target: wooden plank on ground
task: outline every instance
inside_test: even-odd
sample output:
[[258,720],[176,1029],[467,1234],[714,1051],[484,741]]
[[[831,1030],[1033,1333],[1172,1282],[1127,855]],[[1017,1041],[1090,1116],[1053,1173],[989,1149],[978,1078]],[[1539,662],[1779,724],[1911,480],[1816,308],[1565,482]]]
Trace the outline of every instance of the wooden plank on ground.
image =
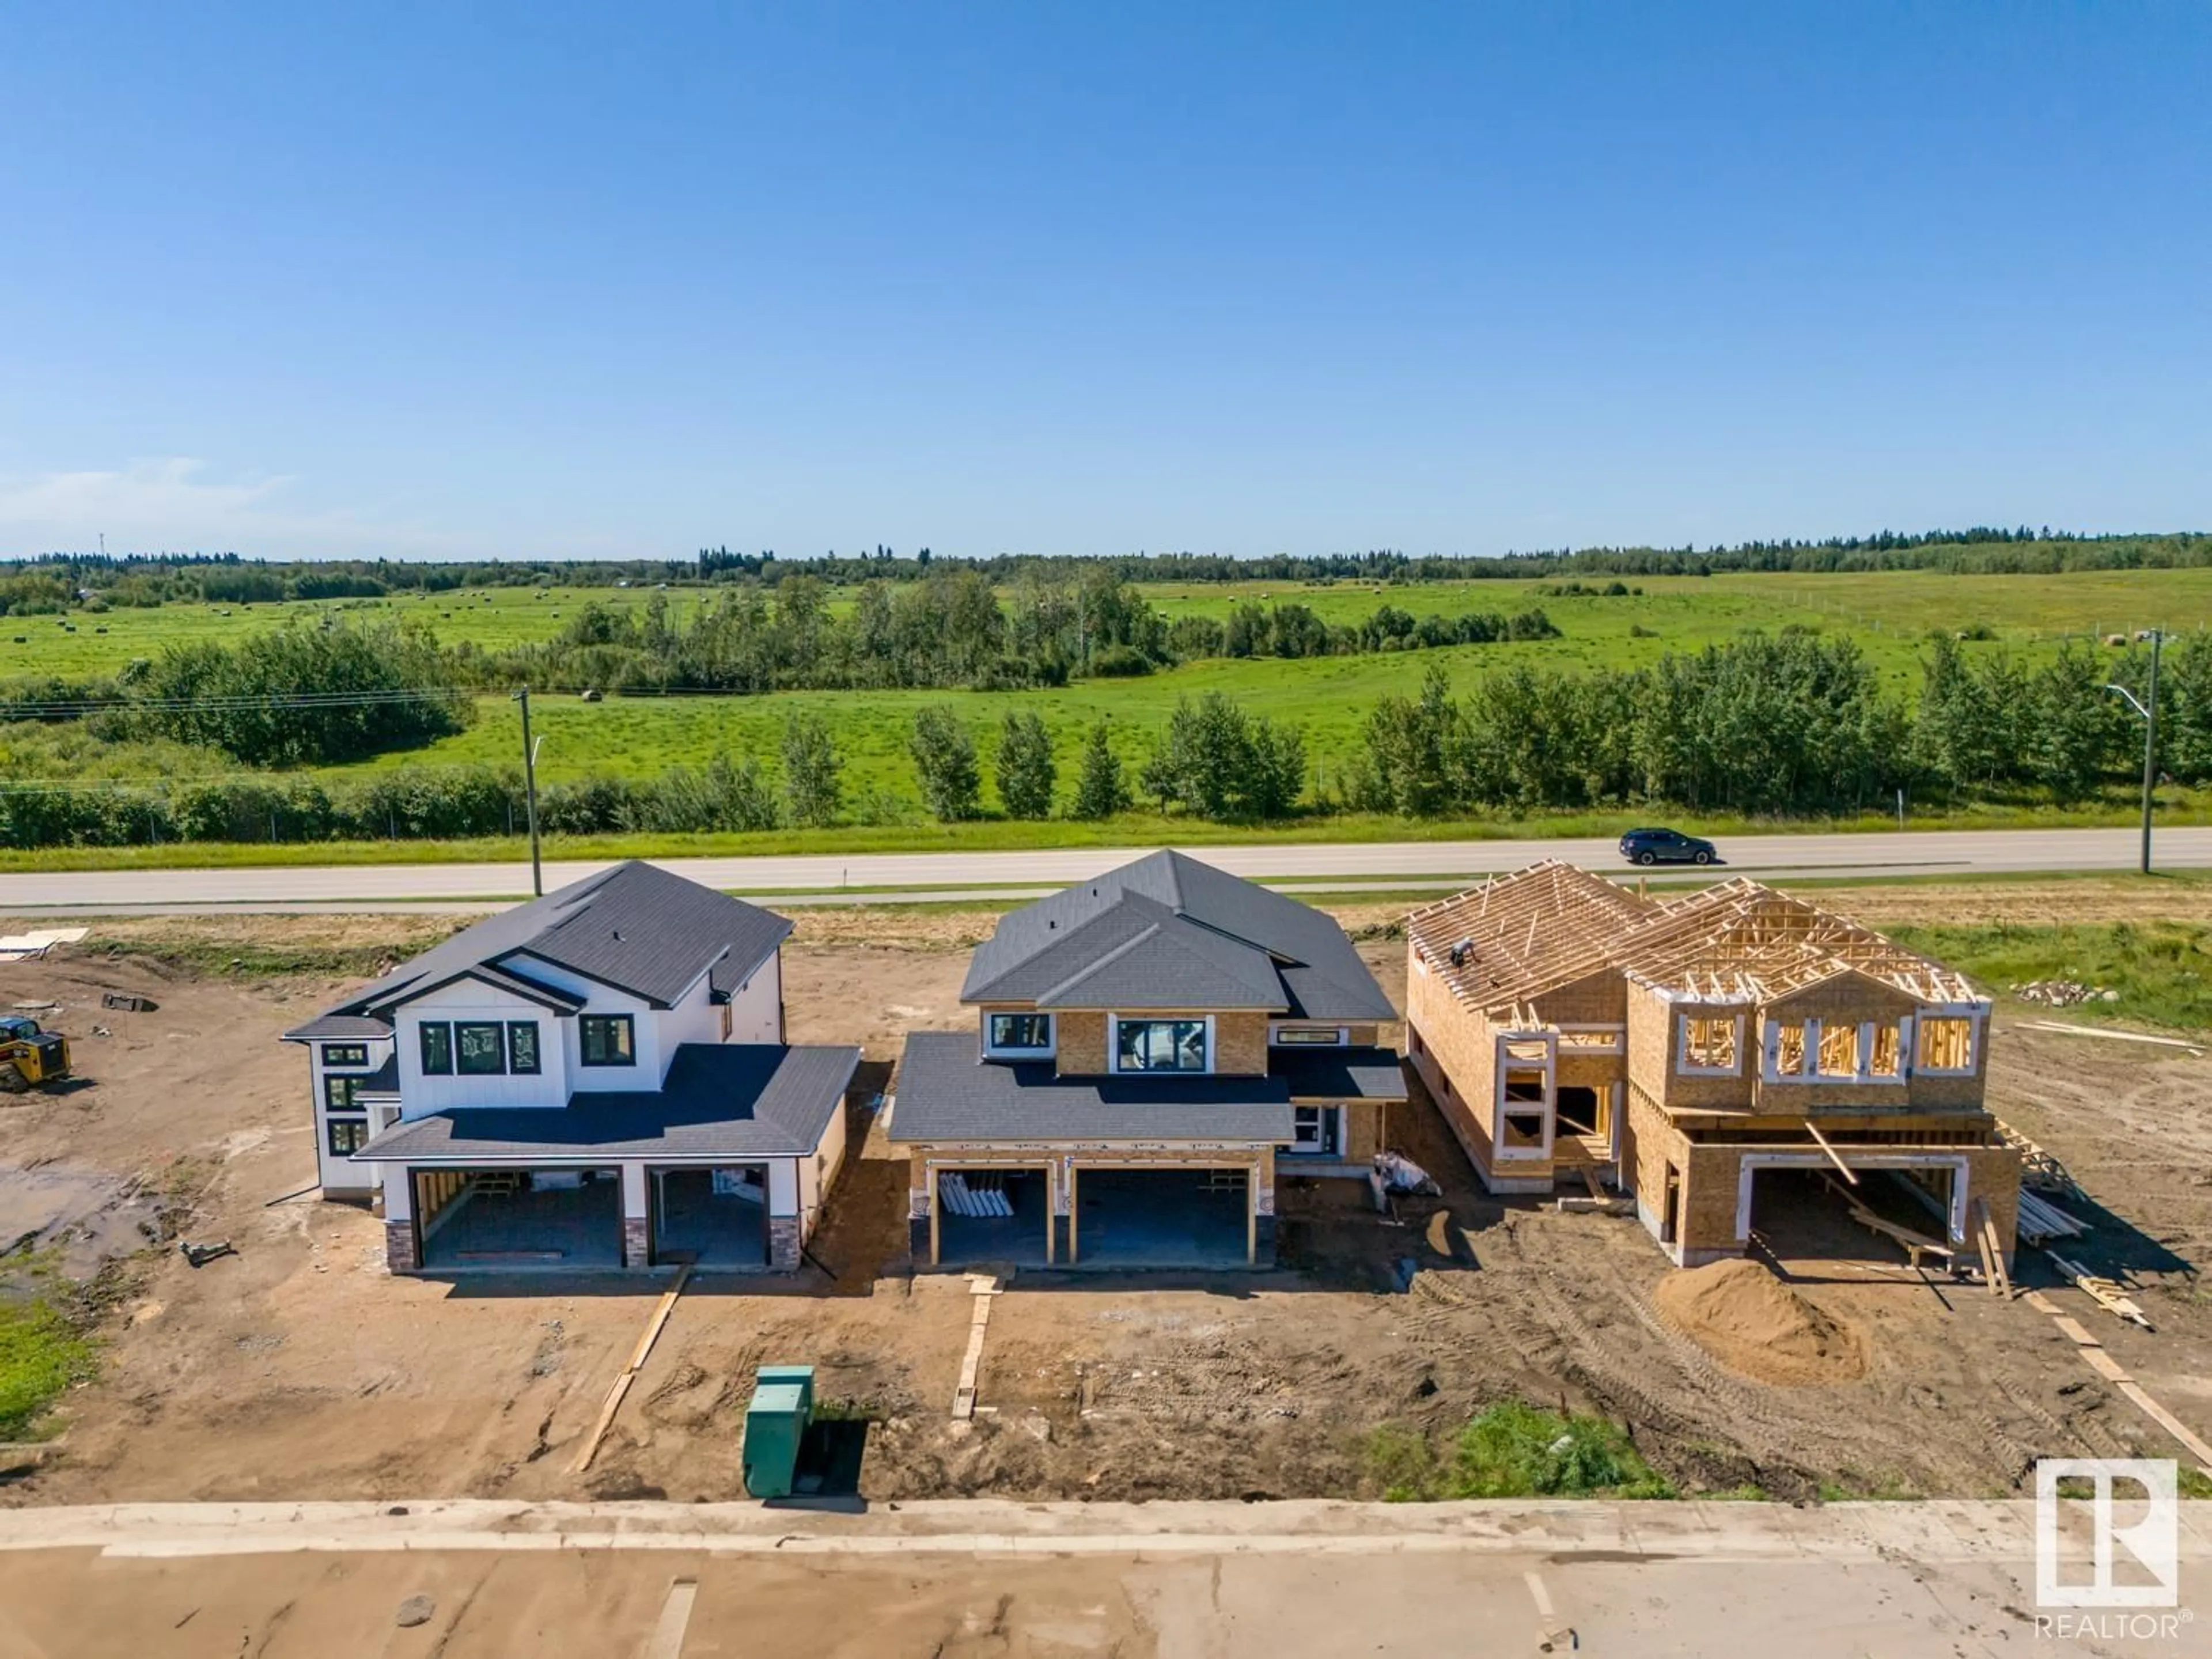
[[688,1263],[679,1268],[673,1281],[660,1299],[627,1364],[611,1389],[592,1429],[568,1469],[569,1474],[580,1474],[588,1468],[631,1385],[653,1346],[692,1271]]
[[2100,1347],[2103,1346],[2097,1338],[2075,1319],[2057,1312],[2055,1306],[2045,1302],[2043,1310],[2052,1314],[2055,1324],[2063,1334],[2081,1347]]
[[2212,1445],[2197,1435],[2154,1400],[2136,1382],[2130,1380],[2119,1382],[2116,1384],[2119,1390],[2190,1452],[2204,1473],[2212,1474]]
[[2011,1286],[2005,1269],[2002,1249],[1985,1198],[1977,1194],[1970,1203],[1971,1224],[1980,1247],[1985,1273],[1992,1293],[2009,1299]]
[[2077,1351],[2083,1360],[2106,1379],[2117,1383],[2132,1382],[2132,1376],[2102,1346],[2081,1347]]
[[1594,1170],[1590,1165],[1585,1164],[1578,1166],[1581,1176],[1593,1199],[1605,1201],[1609,1196],[1603,1189]]
[[2023,1299],[2030,1307],[2047,1315],[2057,1316],[2061,1313],[2060,1308],[2053,1303],[2040,1291],[2030,1290],[2024,1294]]
[[996,1279],[980,1275],[970,1278],[972,1304],[970,1334],[951,1407],[951,1415],[956,1421],[973,1419],[976,1407],[977,1381],[992,1304],[1000,1289]]

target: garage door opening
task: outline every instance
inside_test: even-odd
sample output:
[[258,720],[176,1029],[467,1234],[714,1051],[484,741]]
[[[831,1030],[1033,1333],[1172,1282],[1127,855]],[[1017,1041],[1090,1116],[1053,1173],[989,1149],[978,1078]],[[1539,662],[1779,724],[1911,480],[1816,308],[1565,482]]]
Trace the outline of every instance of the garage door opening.
[[623,1265],[621,1188],[618,1171],[611,1168],[586,1170],[410,1170],[423,1267],[429,1271],[618,1268]]
[[1903,1170],[1862,1170],[1857,1186],[1846,1188],[1839,1174],[1812,1169],[1769,1168],[1752,1171],[1751,1230],[1753,1237],[1779,1261],[1903,1264],[1907,1253],[1899,1241],[1854,1218],[1854,1205],[1900,1229],[1938,1244],[1948,1243],[1948,1209],[1954,1172],[1948,1168]]
[[1051,1212],[1049,1180],[1046,1170],[979,1169],[939,1170],[936,1175],[937,1261],[943,1265],[998,1263],[1035,1267],[1047,1265]]
[[1250,1215],[1248,1172],[1242,1169],[1139,1170],[1085,1167],[1079,1169],[1077,1182],[1078,1266],[1101,1267],[1242,1267],[1250,1261]]
[[767,1164],[719,1167],[658,1169],[649,1171],[653,1201],[652,1253],[654,1264],[688,1261],[703,1268],[757,1268],[768,1265],[770,1257]]

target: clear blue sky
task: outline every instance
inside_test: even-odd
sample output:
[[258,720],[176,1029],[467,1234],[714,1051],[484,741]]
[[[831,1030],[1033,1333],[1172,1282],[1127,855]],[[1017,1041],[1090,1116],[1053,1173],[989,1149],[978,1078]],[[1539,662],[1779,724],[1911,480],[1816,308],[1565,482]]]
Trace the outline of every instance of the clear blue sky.
[[1500,550],[1632,540],[1668,544],[1996,521],[2097,529],[2212,528],[2212,9],[2199,3],[1657,4],[939,3],[583,6],[25,4],[0,10],[0,555],[63,548],[234,548],[250,555],[687,555],[703,543],[799,555],[889,543],[901,552]]

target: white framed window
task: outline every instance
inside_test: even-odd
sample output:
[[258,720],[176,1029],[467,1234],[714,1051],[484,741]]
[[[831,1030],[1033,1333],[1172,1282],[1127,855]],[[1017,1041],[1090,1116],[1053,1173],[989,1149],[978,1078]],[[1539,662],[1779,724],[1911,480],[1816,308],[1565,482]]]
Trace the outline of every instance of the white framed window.
[[1790,1082],[1807,1080],[1814,1042],[1817,1042],[1817,1029],[1811,1022],[1770,1020],[1765,1023],[1762,1047],[1762,1076],[1767,1081]]
[[1736,1076],[1741,1074],[1743,1016],[1737,1014],[1684,1014],[1677,1017],[1677,1072],[1683,1075]]
[[1213,1022],[1211,1016],[1133,1018],[1115,1016],[1109,1019],[1109,1053],[1113,1070],[1118,1073],[1208,1073],[1213,1070],[1214,1048]]
[[1343,1026],[1281,1023],[1271,1027],[1270,1042],[1278,1046],[1310,1047],[1327,1046],[1346,1046],[1348,1042],[1348,1028]]
[[1052,1015],[1030,1012],[995,1012],[984,1014],[984,1042],[986,1053],[994,1056],[1048,1058],[1056,1051]]

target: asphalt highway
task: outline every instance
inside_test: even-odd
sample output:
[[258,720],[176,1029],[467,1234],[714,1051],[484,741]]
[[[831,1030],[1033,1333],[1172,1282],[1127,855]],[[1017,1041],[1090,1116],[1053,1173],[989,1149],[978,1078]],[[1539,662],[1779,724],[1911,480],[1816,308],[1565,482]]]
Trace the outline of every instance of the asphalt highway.
[[[481,906],[529,895],[528,865],[504,862],[137,870],[0,875],[0,913],[16,915],[106,914]],[[1020,898],[1069,884],[1139,857],[1146,848],[1091,848],[1020,851],[800,855],[659,860],[669,869],[720,890],[793,902],[830,902],[902,888],[908,898]],[[1895,877],[2132,870],[2140,853],[2137,830],[2102,829],[1760,836],[1723,840],[1715,873],[1798,877]],[[1513,870],[1543,858],[1562,858],[1602,872],[1629,871],[1611,838],[1505,841],[1428,841],[1346,844],[1290,842],[1193,848],[1194,854],[1233,873],[1276,883],[1328,884],[1327,891],[1449,890],[1464,878]],[[2212,828],[2173,828],[2156,836],[2155,864],[2168,869],[2212,867]],[[544,865],[547,891],[606,867],[605,863],[559,860]],[[1664,866],[1653,874],[1683,873]]]

